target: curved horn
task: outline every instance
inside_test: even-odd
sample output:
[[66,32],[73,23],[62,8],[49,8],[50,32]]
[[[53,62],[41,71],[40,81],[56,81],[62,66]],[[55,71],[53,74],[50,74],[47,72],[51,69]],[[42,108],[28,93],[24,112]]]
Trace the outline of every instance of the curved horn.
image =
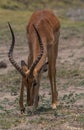
[[36,65],[37,65],[41,58],[43,54],[44,50],[44,49],[43,45],[42,40],[37,29],[36,28],[34,24],[33,26],[35,31],[37,35],[40,47],[40,53],[37,57],[33,64],[31,65],[30,70],[30,75],[32,75],[34,69]]
[[26,75],[24,71],[22,69],[16,62],[13,57],[13,51],[15,42],[15,38],[13,30],[9,22],[8,25],[10,29],[12,37],[12,43],[9,50],[8,55],[9,59],[12,64],[20,73],[23,77],[26,77]]

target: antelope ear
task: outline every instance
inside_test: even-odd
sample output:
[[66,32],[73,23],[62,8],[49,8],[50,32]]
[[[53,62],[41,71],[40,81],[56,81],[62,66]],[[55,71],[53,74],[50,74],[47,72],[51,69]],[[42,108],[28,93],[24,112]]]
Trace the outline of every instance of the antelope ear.
[[25,63],[26,62],[22,60],[21,62],[21,66],[24,72],[26,73],[28,70],[28,65]]
[[48,62],[46,62],[42,67],[40,70],[41,73],[43,73],[47,71],[48,69]]
[[22,60],[21,61],[21,67],[25,67],[23,66],[28,67],[28,65],[24,62],[26,61]]

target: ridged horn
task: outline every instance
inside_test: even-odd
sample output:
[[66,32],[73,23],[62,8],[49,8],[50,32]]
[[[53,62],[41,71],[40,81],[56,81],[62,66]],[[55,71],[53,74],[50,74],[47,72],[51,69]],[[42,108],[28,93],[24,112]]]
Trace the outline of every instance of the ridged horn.
[[41,58],[43,54],[44,50],[44,49],[43,45],[42,40],[37,29],[36,28],[34,24],[33,26],[35,31],[37,35],[40,47],[40,53],[37,57],[36,59],[32,64],[29,70],[30,70],[30,73],[28,74],[32,75],[35,67],[37,65]]
[[8,24],[12,37],[12,43],[9,50],[8,55],[9,59],[11,63],[19,72],[23,77],[26,77],[26,75],[24,71],[22,69],[16,62],[13,57],[13,51],[15,42],[15,38],[13,30],[9,22]]

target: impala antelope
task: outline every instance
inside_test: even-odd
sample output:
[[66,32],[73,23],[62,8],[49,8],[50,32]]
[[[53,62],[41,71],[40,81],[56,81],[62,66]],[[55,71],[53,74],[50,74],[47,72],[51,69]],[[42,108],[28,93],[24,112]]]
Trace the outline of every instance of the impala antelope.
[[[29,106],[33,105],[35,109],[36,107],[37,109],[39,98],[39,91],[41,75],[46,69],[45,69],[48,64],[48,74],[50,82],[51,87],[52,99],[52,108],[55,109],[57,105],[58,94],[56,84],[56,62],[58,51],[58,46],[60,30],[60,23],[58,19],[51,10],[41,10],[41,11],[37,11],[33,13],[27,26],[26,31],[27,29],[27,33],[29,52],[27,63],[27,65],[23,59],[21,62],[21,66],[17,64],[17,63],[13,57],[13,51],[15,43],[15,38],[13,30],[10,24],[8,24],[11,32],[12,38],[12,43],[10,47],[8,55],[9,59],[12,64],[16,69],[22,76],[22,82],[21,86],[19,103],[20,107],[21,113],[25,112],[25,109],[23,104],[23,100],[24,86],[26,87],[27,93],[27,103]],[[48,62],[46,62],[46,57],[48,60]]]

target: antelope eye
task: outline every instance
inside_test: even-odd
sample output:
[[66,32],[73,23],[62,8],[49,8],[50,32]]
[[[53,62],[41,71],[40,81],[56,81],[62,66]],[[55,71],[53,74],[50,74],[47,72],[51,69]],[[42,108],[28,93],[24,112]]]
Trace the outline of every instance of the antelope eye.
[[33,82],[33,87],[37,85],[37,83],[35,79]]

